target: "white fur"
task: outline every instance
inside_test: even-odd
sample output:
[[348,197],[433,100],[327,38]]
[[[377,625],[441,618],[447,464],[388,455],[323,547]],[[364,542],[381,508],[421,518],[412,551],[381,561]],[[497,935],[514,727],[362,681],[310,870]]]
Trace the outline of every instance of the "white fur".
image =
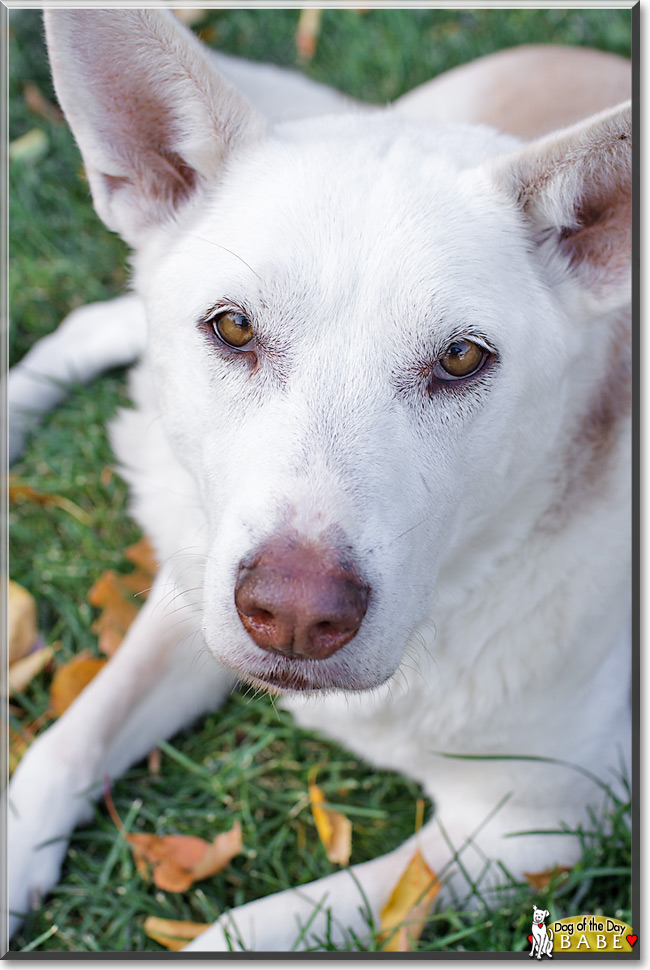
[[[577,197],[624,195],[629,182],[625,111],[614,111],[531,148],[483,126],[420,125],[391,109],[280,122],[268,131],[253,110],[210,74],[208,107],[182,85],[170,95],[174,118],[183,108],[188,125],[169,151],[184,151],[198,173],[195,191],[171,212],[160,186],[142,183],[131,131],[120,157],[119,120],[104,141],[101,82],[79,100],[80,71],[102,73],[102,43],[119,44],[125,68],[139,56],[128,48],[128,33],[168,36],[183,50],[185,33],[162,14],[127,12],[102,12],[102,24],[86,12],[51,13],[48,30],[59,97],[93,169],[93,192],[105,221],[136,242],[134,310],[149,319],[147,356],[131,380],[135,410],[121,415],[112,428],[114,448],[132,488],[133,510],[165,564],[152,595],[117,655],[59,722],[29,750],[12,783],[11,901],[17,912],[56,881],[64,842],[37,849],[37,843],[69,832],[84,813],[85,793],[226,695],[234,674],[259,684],[279,669],[297,665],[313,690],[284,697],[301,724],[320,728],[379,766],[398,769],[422,783],[438,809],[417,840],[434,871],[446,870],[454,845],[472,879],[483,870],[485,858],[501,860],[515,876],[577,859],[579,840],[567,835],[508,838],[509,833],[583,824],[604,795],[589,773],[614,786],[621,763],[629,765],[629,458],[625,416],[616,422],[614,444],[591,477],[572,455],[589,445],[581,431],[600,389],[611,380],[612,348],[626,312],[627,279],[619,250],[610,257],[606,238],[584,261],[556,233],[571,222]],[[344,538],[372,589],[371,603],[358,635],[328,659],[289,661],[258,649],[242,627],[232,600],[239,563],[267,538],[291,532],[312,541],[333,529]],[[332,909],[336,939],[367,932],[358,889],[365,893],[375,919],[413,849],[413,840],[390,855],[294,891],[247,904],[223,918],[187,949],[227,950],[229,930],[255,950],[288,950],[319,900]],[[484,379],[430,393],[421,369],[461,335],[482,342],[499,360]],[[220,301],[246,309],[262,345],[256,371],[210,344],[196,322]],[[209,671],[191,660],[198,630],[217,661]],[[188,602],[184,630],[164,618],[168,603]],[[202,113],[225,120],[212,155]],[[119,157],[123,182],[107,191],[102,167]],[[94,28],[95,67],[84,63],[85,32]],[[190,40],[184,58],[208,70]],[[310,925],[314,938],[324,929],[323,915]],[[107,333],[114,305],[101,311]],[[154,47],[145,72],[155,78]],[[495,866],[482,885],[499,882]]]

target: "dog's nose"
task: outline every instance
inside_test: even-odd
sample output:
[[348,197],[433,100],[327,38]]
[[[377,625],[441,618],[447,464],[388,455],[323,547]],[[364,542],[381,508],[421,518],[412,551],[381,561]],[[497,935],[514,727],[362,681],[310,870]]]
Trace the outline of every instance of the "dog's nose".
[[251,562],[241,565],[235,589],[235,603],[244,627],[259,647],[291,657],[311,659],[323,659],[331,656],[355,636],[366,613],[369,591],[349,564],[342,562],[334,550],[317,544],[307,544],[276,538],[257,551]]

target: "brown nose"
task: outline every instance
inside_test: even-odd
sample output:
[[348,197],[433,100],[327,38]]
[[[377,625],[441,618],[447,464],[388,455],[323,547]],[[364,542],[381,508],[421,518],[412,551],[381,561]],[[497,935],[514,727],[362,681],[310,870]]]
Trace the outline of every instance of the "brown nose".
[[352,639],[358,631],[366,612],[369,591],[350,567],[342,563],[334,551],[319,545],[279,539],[274,539],[258,550],[251,564],[242,565],[236,585],[235,603],[244,627],[259,647],[291,657],[321,659],[329,657]]

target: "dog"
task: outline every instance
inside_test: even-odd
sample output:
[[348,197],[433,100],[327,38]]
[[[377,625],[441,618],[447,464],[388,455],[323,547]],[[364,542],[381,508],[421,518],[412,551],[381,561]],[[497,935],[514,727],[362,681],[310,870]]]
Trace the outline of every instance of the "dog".
[[553,939],[544,922],[549,915],[549,910],[538,910],[536,906],[533,906],[532,941],[532,947],[529,956],[532,957],[536,955],[539,960],[544,954],[552,958],[553,944]]
[[[497,886],[503,864],[514,877],[576,862],[581,848],[575,832],[630,761],[630,411],[631,132],[629,63],[608,54],[550,47],[505,51],[433,80],[386,109],[365,107],[290,72],[213,55],[166,10],[48,10],[44,19],[57,96],[80,146],[97,213],[134,248],[133,294],[76,311],[11,374],[9,387],[15,453],[41,412],[54,405],[66,378],[84,379],[143,353],[129,384],[134,405],[111,426],[115,453],[132,491],[132,512],[154,544],[162,568],[122,647],[62,717],[30,747],[12,779],[10,794],[10,903],[14,928],[34,896],[56,884],[69,833],[89,814],[88,797],[156,744],[224,700],[237,678],[281,696],[301,724],[324,731],[375,764],[418,779],[435,802],[435,815],[417,835],[390,854],[228,912],[187,947],[188,951],[279,950],[312,946],[328,926],[335,943],[364,939],[417,846],[437,873],[462,849],[462,870],[442,890],[455,893],[462,878]],[[215,658],[209,670],[194,661],[206,647]]]

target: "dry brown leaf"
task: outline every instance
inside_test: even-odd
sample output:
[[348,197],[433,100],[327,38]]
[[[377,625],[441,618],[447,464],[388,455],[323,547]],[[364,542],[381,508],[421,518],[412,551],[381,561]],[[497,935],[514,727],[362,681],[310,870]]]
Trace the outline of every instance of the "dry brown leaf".
[[16,582],[9,580],[7,588],[7,626],[9,665],[28,654],[37,642],[38,636],[35,600],[30,593]]
[[50,688],[50,711],[55,716],[59,716],[65,711],[108,661],[102,658],[96,658],[84,652],[56,670]]
[[241,834],[241,824],[236,820],[232,829],[216,836],[212,843],[208,843],[208,847],[204,855],[192,868],[193,881],[199,881],[221,872],[232,859],[243,851],[243,846]]
[[64,497],[54,494],[44,493],[35,489],[23,482],[15,476],[9,475],[8,498],[10,502],[28,501],[43,505],[51,505],[63,509],[85,525],[91,524],[91,517],[75,503]]
[[299,57],[303,60],[307,61],[312,59],[315,53],[321,24],[322,10],[314,8],[306,8],[301,10],[295,35],[295,42]]
[[88,600],[91,605],[101,609],[101,614],[93,624],[92,631],[98,635],[98,645],[101,652],[110,657],[115,653],[138,612],[132,589],[125,580],[127,577],[121,576],[112,570],[108,570],[95,582],[88,594]]
[[329,861],[342,866],[349,864],[351,849],[352,828],[350,820],[343,814],[325,807],[325,798],[321,789],[315,783],[309,782],[309,796],[312,813],[319,837],[325,849]]
[[38,116],[56,124],[60,124],[63,120],[64,116],[60,109],[46,99],[35,83],[31,81],[27,81],[24,85],[23,89],[25,102],[30,111]]
[[106,571],[94,584],[88,594],[89,603],[102,611],[92,628],[98,637],[98,645],[101,652],[110,657],[116,652],[137,614],[140,603],[144,600],[152,585],[157,569],[157,563],[151,546],[146,537],[125,550],[125,556],[138,567],[133,572],[126,574],[119,574],[112,570]]
[[9,697],[17,693],[22,693],[37,674],[41,672],[54,656],[53,647],[45,646],[21,658],[10,665],[8,673],[8,685]]
[[554,878],[571,871],[571,867],[563,866],[556,866],[551,869],[542,871],[537,873],[532,873],[524,872],[524,875],[530,886],[537,891],[541,891],[547,889]]
[[421,934],[434,901],[440,889],[440,884],[435,873],[430,869],[419,850],[417,850],[394,889],[390,898],[381,912],[381,931],[377,939],[383,943],[382,950],[392,952],[409,952]]
[[158,563],[152,545],[145,535],[138,542],[132,545],[125,550],[125,556],[152,579],[154,578],[158,570]]
[[197,837],[180,835],[160,836],[147,833],[126,833],[116,810],[109,790],[105,789],[105,801],[113,822],[131,847],[138,872],[145,881],[153,881],[158,888],[170,892],[184,892],[195,882],[220,872],[242,849],[240,823],[236,822],[231,831],[219,834],[211,843]]
[[171,951],[178,951],[204,931],[211,925],[184,921],[169,920],[156,917],[147,917],[144,924],[145,934]]

